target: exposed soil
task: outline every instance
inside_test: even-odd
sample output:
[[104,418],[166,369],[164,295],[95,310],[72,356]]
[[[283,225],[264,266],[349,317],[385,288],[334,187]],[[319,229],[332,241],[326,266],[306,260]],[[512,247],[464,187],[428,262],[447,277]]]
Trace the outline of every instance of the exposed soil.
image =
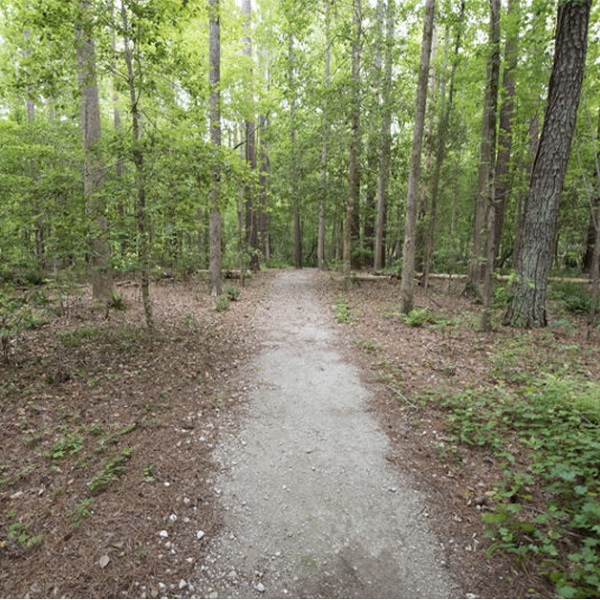
[[[231,474],[232,444],[246,442],[241,455],[250,451],[246,437],[253,409],[274,390],[257,385],[256,358],[287,345],[275,337],[266,320],[274,272],[253,278],[227,312],[216,313],[203,284],[164,282],[153,287],[158,333],[152,338],[144,332],[138,288],[120,286],[129,307],[125,312],[112,311],[108,320],[93,309],[86,290],[82,297],[71,293],[49,308],[46,326],[23,333],[10,350],[10,364],[0,364],[0,592],[3,597],[212,597],[241,594],[241,585],[225,588],[209,578],[219,538],[231,532],[230,513],[246,511],[220,482]],[[486,556],[478,499],[493,487],[498,466],[482,452],[448,452],[441,411],[417,401],[432,390],[459,391],[467,386],[494,384],[489,356],[498,340],[514,334],[501,329],[493,335],[476,332],[477,308],[459,296],[459,289],[438,289],[416,299],[418,304],[431,306],[438,313],[463,319],[459,328],[409,327],[397,317],[397,287],[390,283],[356,285],[344,296],[356,317],[353,324],[331,324],[341,283],[335,274],[308,273],[323,312],[312,325],[338,329],[331,342],[349,365],[359,366],[369,408],[390,440],[386,458],[399,481],[406,482],[422,510],[418,526],[434,533],[434,561],[447,563],[448,585],[431,594],[457,593],[483,597],[551,597],[551,590],[524,565],[519,570],[507,559]],[[553,333],[577,347],[593,378],[599,378],[597,352],[577,332],[557,329]],[[305,597],[350,597],[349,588],[336,584],[305,590]],[[254,572],[253,594],[270,595],[256,587],[261,580]],[[269,479],[257,478],[269,497]]]

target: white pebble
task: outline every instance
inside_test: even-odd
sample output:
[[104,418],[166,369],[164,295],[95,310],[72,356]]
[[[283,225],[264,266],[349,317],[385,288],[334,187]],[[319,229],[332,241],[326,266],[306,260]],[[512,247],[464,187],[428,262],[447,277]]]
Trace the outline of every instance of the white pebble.
[[205,532],[201,530],[198,530],[196,534],[197,539],[200,540],[204,538],[205,536]]
[[162,530],[159,532],[159,536],[162,538],[167,538],[168,536],[168,532],[166,530]]

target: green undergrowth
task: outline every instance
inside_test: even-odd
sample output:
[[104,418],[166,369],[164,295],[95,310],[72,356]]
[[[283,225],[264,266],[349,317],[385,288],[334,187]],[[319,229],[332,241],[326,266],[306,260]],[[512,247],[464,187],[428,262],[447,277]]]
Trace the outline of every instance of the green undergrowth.
[[336,301],[335,306],[335,318],[338,323],[351,324],[355,324],[359,317],[359,312],[356,310],[351,308],[347,300],[343,296],[339,296]]
[[495,504],[490,512],[483,514],[488,527],[487,535],[492,541],[489,551],[503,550],[525,561],[533,559],[555,586],[558,595],[567,598],[597,598],[600,581],[600,385],[569,376],[547,374],[512,388],[502,382],[492,389],[467,391],[459,395],[439,399],[441,406],[448,411],[446,422],[454,442],[481,448],[495,456],[501,465],[503,474],[495,492]]

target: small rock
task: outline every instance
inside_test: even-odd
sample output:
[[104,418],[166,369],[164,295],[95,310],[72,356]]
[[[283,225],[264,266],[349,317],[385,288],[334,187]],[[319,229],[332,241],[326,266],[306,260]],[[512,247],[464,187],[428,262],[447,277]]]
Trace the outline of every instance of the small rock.
[[179,583],[179,589],[181,590],[187,587],[187,583],[185,579],[181,579]]
[[159,532],[159,536],[162,538],[167,538],[168,536],[168,532],[166,530],[162,530]]
[[169,520],[173,522],[175,522],[177,520],[177,516],[176,514],[172,514],[169,516]]
[[198,530],[196,534],[196,536],[198,540],[202,540],[205,536],[205,532],[201,530]]
[[108,565],[110,561],[110,557],[107,555],[103,555],[99,560],[99,566],[103,569]]
[[262,593],[265,591],[265,587],[262,583],[258,583],[256,586],[256,590],[261,593]]

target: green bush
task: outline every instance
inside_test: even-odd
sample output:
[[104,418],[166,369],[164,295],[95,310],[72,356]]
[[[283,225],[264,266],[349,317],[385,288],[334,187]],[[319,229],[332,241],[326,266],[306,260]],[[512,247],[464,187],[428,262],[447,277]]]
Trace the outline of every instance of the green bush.
[[234,286],[228,285],[226,285],[223,291],[225,296],[231,301],[235,301],[239,299],[241,293],[240,289]]
[[222,295],[215,298],[215,310],[218,312],[224,312],[228,310],[230,305],[230,298],[226,295]]
[[568,312],[575,313],[589,313],[591,305],[591,297],[590,290],[584,285],[573,282],[559,282],[551,286],[549,295],[553,299],[562,303]]

